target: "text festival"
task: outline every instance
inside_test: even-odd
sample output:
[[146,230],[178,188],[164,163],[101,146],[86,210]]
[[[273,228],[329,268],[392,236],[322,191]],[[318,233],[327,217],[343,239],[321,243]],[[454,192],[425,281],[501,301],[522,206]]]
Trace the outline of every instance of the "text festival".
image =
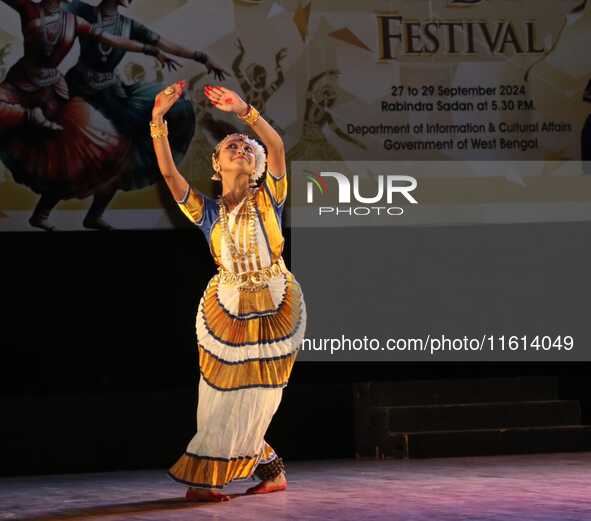
[[398,14],[377,14],[379,49],[379,60],[392,60],[402,55],[433,55],[437,54],[458,55],[467,55],[476,54],[484,50],[491,55],[504,55],[508,53],[538,55],[547,51],[537,40],[535,22],[527,21],[518,24],[507,20],[501,20],[492,22],[479,20],[420,21],[415,19],[407,20]]

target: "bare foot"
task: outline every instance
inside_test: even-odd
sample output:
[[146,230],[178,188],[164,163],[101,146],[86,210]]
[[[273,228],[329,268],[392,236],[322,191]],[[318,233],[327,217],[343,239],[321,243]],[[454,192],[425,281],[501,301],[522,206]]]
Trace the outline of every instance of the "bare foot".
[[33,227],[39,228],[46,231],[55,231],[55,226],[51,224],[50,223],[46,218],[41,218],[34,216],[32,216],[29,220],[29,224]]
[[213,490],[208,489],[188,488],[186,494],[185,498],[189,501],[202,502],[222,502],[230,500],[230,496],[218,492]]
[[282,473],[272,480],[266,480],[253,487],[249,488],[246,492],[246,494],[263,494],[286,490],[287,486],[287,480],[285,475],[286,474]]
[[83,226],[88,229],[91,229],[103,231],[111,231],[115,229],[109,224],[101,218],[92,219],[87,217],[83,222]]

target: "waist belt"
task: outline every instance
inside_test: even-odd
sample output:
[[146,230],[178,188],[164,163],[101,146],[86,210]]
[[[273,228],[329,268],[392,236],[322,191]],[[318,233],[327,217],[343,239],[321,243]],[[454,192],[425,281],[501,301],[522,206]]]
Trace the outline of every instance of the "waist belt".
[[288,271],[284,263],[283,259],[279,259],[269,266],[260,270],[240,273],[239,274],[229,271],[222,267],[219,267],[217,276],[220,282],[236,286],[246,290],[256,290],[265,286],[268,280]]
[[88,67],[83,62],[78,62],[75,67],[75,71],[82,75],[86,84],[93,89],[100,90],[110,86],[118,82],[120,77],[113,71],[101,72]]
[[53,85],[60,81],[61,75],[57,68],[51,68],[39,67],[23,62],[26,77],[36,86],[41,87],[45,87]]

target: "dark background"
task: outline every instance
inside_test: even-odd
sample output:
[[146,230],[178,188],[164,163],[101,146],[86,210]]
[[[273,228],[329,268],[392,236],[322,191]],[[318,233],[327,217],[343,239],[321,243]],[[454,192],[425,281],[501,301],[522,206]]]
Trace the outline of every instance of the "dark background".
[[[198,375],[194,330],[195,309],[204,288],[215,269],[204,238],[196,228],[162,232],[62,233],[5,233],[1,235],[3,280],[0,346],[0,401],[2,413],[0,421],[0,468],[3,475],[159,467],[172,465],[194,433],[196,388]],[[440,363],[297,362],[281,406],[274,419],[267,438],[286,459],[304,459],[353,457],[353,381],[397,380],[532,375],[558,376],[560,399],[581,399],[584,423],[591,423],[590,363]],[[551,225],[505,226],[516,256],[514,244],[522,238],[535,236],[541,252],[551,249],[558,233],[562,249],[569,245],[562,264],[549,263],[547,277],[569,275],[569,285],[578,280],[588,285],[587,257],[591,256],[585,237],[591,236],[591,223]],[[444,243],[446,234],[458,234],[457,228],[416,228],[421,240],[428,244],[431,236]],[[486,243],[487,235],[499,237],[495,226],[465,227]],[[468,271],[472,265],[469,249],[462,252]],[[286,230],[286,259],[289,263],[290,234]],[[585,300],[579,305],[588,309],[591,324],[591,308]],[[313,313],[313,303],[308,301],[308,312]],[[504,255],[500,244],[497,255]]]

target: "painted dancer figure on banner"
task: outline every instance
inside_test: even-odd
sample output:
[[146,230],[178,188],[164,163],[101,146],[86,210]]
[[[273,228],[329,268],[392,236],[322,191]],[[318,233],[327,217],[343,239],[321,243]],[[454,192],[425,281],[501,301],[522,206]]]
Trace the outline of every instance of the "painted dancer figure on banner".
[[[113,123],[122,136],[132,142],[132,157],[128,167],[118,181],[98,191],[84,223],[87,228],[108,230],[112,228],[103,218],[103,214],[118,190],[128,191],[140,189],[151,185],[159,179],[158,169],[149,136],[143,131],[150,120],[154,98],[162,88],[161,83],[146,83],[140,82],[130,85],[123,84],[116,70],[127,52],[123,49],[115,49],[99,41],[85,40],[81,42],[79,62],[65,75],[72,95],[81,96]],[[169,40],[136,21],[121,14],[119,8],[128,6],[132,0],[102,0],[96,7],[79,0],[73,0],[68,7],[69,11],[99,28],[106,34],[115,35],[143,43],[178,57],[194,60],[204,65],[209,73],[213,73],[216,79],[223,80],[225,72],[204,53],[188,49]],[[172,130],[170,138],[175,161],[181,161],[190,145],[195,128],[195,120],[191,104],[186,98],[174,106],[169,116]]]
[[314,161],[341,161],[342,157],[336,147],[328,142],[323,132],[323,127],[327,125],[338,137],[365,150],[366,146],[361,142],[353,138],[343,131],[336,123],[330,111],[337,99],[337,90],[335,85],[339,72],[335,70],[330,70],[321,73],[312,78],[309,82],[307,91],[304,117],[303,132],[299,142],[290,149],[287,156],[288,165],[293,161],[299,160]]
[[215,144],[229,134],[239,132],[236,127],[225,121],[214,117],[211,108],[211,104],[203,91],[204,86],[202,82],[206,79],[206,73],[201,73],[189,79],[188,94],[194,109],[197,128],[192,142],[183,164],[183,174],[191,186],[200,186],[204,182],[202,173],[211,169],[211,149],[210,138]]
[[283,262],[282,253],[284,242],[281,227],[282,212],[287,195],[287,177],[283,142],[281,137],[256,110],[231,90],[220,87],[206,87],[206,96],[220,110],[233,113],[242,119],[267,149],[267,155],[259,142],[243,134],[230,134],[216,145],[212,158],[212,167],[223,191],[217,201],[191,188],[176,168],[167,138],[166,113],[182,95],[182,84],[175,84],[158,95],[151,125],[151,132],[161,172],[173,196],[182,211],[206,236],[219,272],[211,279],[199,304],[196,323],[200,373],[197,419],[197,432],[180,458],[168,471],[174,479],[189,486],[185,498],[196,501],[226,501],[231,497],[218,491],[233,480],[257,476],[263,481],[248,490],[247,494],[260,494],[284,490],[287,486],[283,462],[265,440],[266,431],[278,407],[303,338],[306,322],[306,310],[300,286]]
[[[232,67],[233,72],[239,83],[245,97],[246,102],[252,105],[265,115],[267,102],[271,97],[281,86],[284,82],[284,76],[281,62],[285,59],[287,52],[287,48],[282,48],[275,54],[276,78],[271,84],[267,86],[267,71],[262,65],[254,63],[250,64],[246,69],[246,74],[242,70],[242,63],[245,53],[245,49],[240,39],[237,39],[237,45],[239,52],[233,62]],[[277,131],[281,132],[270,118],[269,123],[275,127]]]
[[0,86],[0,157],[16,182],[27,186],[41,196],[29,221],[30,225],[49,231],[55,228],[47,221],[53,208],[63,199],[84,198],[117,181],[129,148],[111,123],[83,99],[71,96],[65,79],[58,68],[78,38],[130,51],[148,54],[157,57],[164,65],[173,66],[172,62],[157,48],[106,33],[64,9],[60,0],[0,0],[19,12],[24,40],[24,56],[11,67],[4,82]]

